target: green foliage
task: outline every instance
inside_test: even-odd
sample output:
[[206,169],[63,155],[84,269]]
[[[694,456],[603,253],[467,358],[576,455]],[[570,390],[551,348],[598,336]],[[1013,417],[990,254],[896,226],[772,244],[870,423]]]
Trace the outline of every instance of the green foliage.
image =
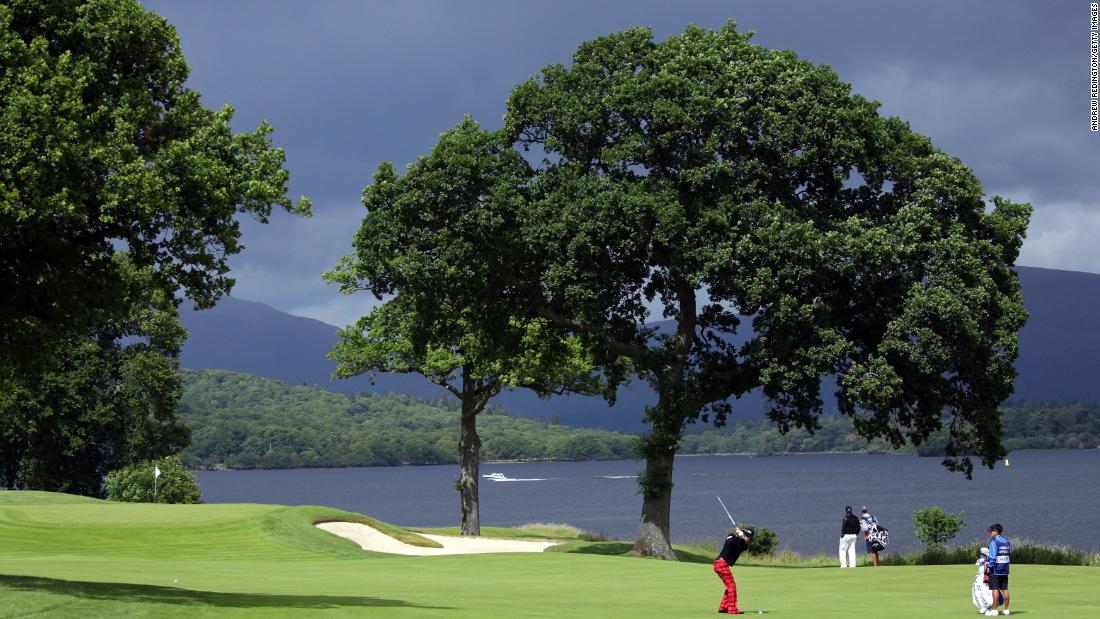
[[765,557],[774,555],[778,546],[778,534],[766,527],[759,527],[750,523],[742,525],[746,528],[752,529],[754,533],[747,552],[752,556],[757,557]]
[[86,332],[57,342],[39,373],[19,379],[18,386],[0,397],[0,487],[46,490],[101,496],[104,475],[129,463],[177,453],[188,443],[189,432],[176,420],[176,408],[181,389],[177,358],[186,333],[179,321],[175,298],[151,283],[155,276],[151,267],[137,268],[128,259],[128,254],[118,254],[113,258],[126,286],[128,314],[114,316]]
[[[1100,555],[1071,548],[1065,545],[1045,543],[1024,539],[1013,539],[1012,556],[1012,564],[1086,566],[1097,565]],[[887,555],[880,558],[881,565],[930,565],[973,564],[978,556],[980,549],[988,544],[976,541],[972,545],[952,547],[943,547],[912,553]]]
[[[183,371],[184,391],[179,410],[180,419],[192,430],[191,445],[182,453],[186,466],[200,468],[265,468],[411,465],[457,463],[458,402],[449,396],[429,402],[402,395],[340,395],[321,388],[296,386],[243,374],[215,370]],[[633,436],[602,430],[577,428],[511,415],[502,407],[489,406],[479,421],[483,458],[490,460],[580,460],[637,458]],[[839,451],[839,452],[895,453],[886,441],[859,439],[847,417],[828,416],[813,435],[801,429],[783,435],[767,420],[739,420],[720,429],[698,427],[682,438],[681,454],[773,454]],[[1065,447],[1064,437],[1079,436],[1100,419],[1100,407],[1085,408],[1081,426],[1064,425],[1062,435],[1017,435],[1014,430],[1005,439],[1023,448]],[[1026,407],[1018,404],[1004,410],[1005,428],[1018,428],[1017,415],[1026,414],[1036,427],[1047,427],[1046,415],[1065,418],[1064,408],[1078,410],[1080,405]],[[913,447],[899,451],[913,454]]]
[[564,391],[595,393],[602,384],[581,344],[560,326],[528,314],[513,314],[513,307],[502,301],[508,287],[485,276],[502,257],[493,241],[511,223],[513,188],[523,181],[526,165],[516,152],[501,147],[494,137],[468,118],[458,126],[444,133],[429,155],[420,158],[398,179],[391,162],[384,162],[363,195],[367,213],[354,240],[355,254],[347,256],[325,277],[347,293],[367,289],[380,299],[387,294],[395,295],[352,326],[340,332],[341,339],[330,356],[339,363],[335,375],[343,377],[379,372],[418,373],[454,394],[462,404],[461,436],[458,443],[463,534],[479,535],[477,472],[481,445],[475,418],[503,388],[526,387],[544,397]]
[[1100,565],[1100,555],[1086,552],[1060,544],[1050,544],[1024,539],[1014,539],[1012,547],[1012,562],[1018,564],[1067,565]]
[[[302,387],[242,374],[216,370],[184,370],[180,417],[192,429],[192,444],[181,454],[188,467],[269,468],[413,465],[456,463],[459,432],[458,402],[448,396],[432,403],[404,395],[342,395],[317,387]],[[634,437],[604,430],[571,428],[538,420],[509,416],[502,408],[490,407],[481,418],[482,457],[489,460],[560,460],[621,459],[635,457]]]
[[240,251],[238,214],[266,222],[274,206],[303,215],[309,212],[308,200],[295,205],[285,196],[288,177],[283,151],[273,148],[266,122],[250,134],[231,132],[232,108],[213,110],[202,106],[198,93],[185,87],[189,72],[175,29],[133,0],[12,0],[0,4],[0,195],[0,357],[0,393],[21,387],[20,377],[11,378],[12,368],[34,373],[50,358],[56,341],[82,335],[104,321],[129,312],[126,279],[113,257],[119,247],[126,248],[137,267],[151,267],[157,276],[151,284],[171,296],[179,290],[205,308],[231,289],[227,259]]
[[1100,404],[1092,403],[1055,404],[1051,403],[1030,405],[1016,402],[1010,404],[1003,409],[1002,426],[1005,446],[1009,451],[1019,449],[1087,449],[1100,447]]
[[343,377],[380,372],[419,372],[474,405],[477,413],[502,388],[527,387],[544,396],[559,391],[596,392],[601,386],[579,342],[547,320],[528,315],[517,315],[500,299],[507,287],[485,275],[509,257],[500,254],[492,241],[514,225],[514,186],[524,181],[527,166],[518,154],[502,147],[494,137],[469,118],[443,134],[431,152],[410,165],[406,173],[399,178],[391,162],[383,163],[362,197],[368,212],[354,238],[355,253],[344,257],[325,278],[346,293],[368,291],[379,297],[396,295],[340,334],[342,339],[330,356],[339,363],[335,375]]
[[925,544],[929,552],[942,551],[950,540],[966,525],[962,517],[964,512],[954,514],[945,512],[938,506],[917,509],[913,516],[916,537]]
[[[747,454],[764,455],[829,452],[916,453],[923,456],[944,456],[948,438],[945,430],[938,431],[919,446],[903,446],[897,449],[881,438],[869,439],[858,436],[849,417],[837,415],[820,417],[818,428],[812,432],[804,429],[793,429],[784,433],[765,420],[737,420],[722,428],[702,426],[689,427],[681,440],[680,454]],[[1100,406],[1093,404],[1029,404],[1013,402],[1001,408],[1002,441],[1008,451],[1024,449],[1087,449],[1100,447]]]
[[[138,462],[107,474],[106,487],[108,500],[123,502],[146,503],[153,502],[171,504],[188,504],[201,503],[201,490],[195,476],[184,467],[178,455],[149,461]],[[154,467],[160,468],[160,475],[154,483]]]
[[[709,403],[721,421],[726,398],[759,386],[773,402],[769,414],[781,427],[816,427],[821,376],[838,372],[841,408],[856,419],[856,432],[900,446],[907,440],[919,441],[940,427],[940,411],[950,409],[952,446],[974,447],[987,464],[1001,455],[994,406],[1011,392],[1017,332],[1024,318],[1017,279],[1010,269],[1026,229],[1029,207],[997,199],[988,214],[979,182],[961,162],[944,154],[902,122],[879,116],[875,104],[855,94],[830,69],[752,44],[731,22],[716,32],[692,27],[680,35],[656,42],[648,29],[636,28],[581,44],[569,66],[551,65],[511,94],[505,132],[518,145],[539,147],[550,154],[537,170],[532,197],[520,222],[530,222],[531,263],[517,266],[530,276],[532,302],[569,319],[598,346],[631,357],[665,400],[652,415],[669,418],[671,434]],[[666,333],[645,333],[646,308],[637,295],[659,302],[677,327]],[[754,337],[737,351],[719,336],[739,330],[739,314],[751,316]],[[710,304],[696,308],[695,297],[702,288]]]
[[[500,205],[519,209],[495,215],[516,225],[492,239],[492,249],[504,257],[488,272],[489,287],[506,286],[513,311],[546,317],[578,335],[598,360],[625,360],[656,389],[659,402],[647,413],[653,429],[639,450],[647,457],[641,551],[669,557],[667,523],[672,462],[685,423],[703,417],[725,422],[732,398],[759,387],[770,401],[768,415],[781,429],[816,428],[823,409],[821,379],[835,373],[840,410],[853,418],[856,435],[884,440],[894,448],[922,441],[941,427],[948,427],[945,465],[971,474],[970,452],[990,466],[1003,454],[996,406],[1011,393],[1018,332],[1025,319],[1017,276],[1011,271],[1026,230],[1031,206],[986,196],[973,172],[898,119],[880,117],[875,103],[855,94],[831,69],[798,59],[792,52],[759,47],[731,21],[715,32],[692,26],[683,33],[658,41],[646,27],[627,30],[582,43],[568,65],[552,64],[512,91],[501,139],[509,145],[545,154]],[[451,253],[455,270],[479,263],[480,254]],[[649,306],[674,323],[668,329],[653,329]],[[752,326],[748,342],[736,347],[734,335]],[[456,245],[444,238],[437,250],[446,252]]]

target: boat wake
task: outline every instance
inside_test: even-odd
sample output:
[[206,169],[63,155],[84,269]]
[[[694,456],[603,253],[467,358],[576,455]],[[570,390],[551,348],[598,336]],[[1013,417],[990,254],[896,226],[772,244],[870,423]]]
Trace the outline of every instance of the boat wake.
[[491,473],[482,475],[483,478],[498,482],[520,482],[541,481],[545,481],[547,478],[510,478],[501,473]]

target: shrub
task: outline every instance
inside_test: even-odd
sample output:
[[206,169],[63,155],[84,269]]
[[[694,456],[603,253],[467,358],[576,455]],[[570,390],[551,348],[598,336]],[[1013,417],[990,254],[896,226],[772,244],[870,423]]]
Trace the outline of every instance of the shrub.
[[201,493],[199,485],[194,475],[183,466],[179,456],[175,455],[156,460],[139,462],[109,473],[106,480],[107,496],[108,500],[123,502],[154,502],[154,466],[160,469],[161,474],[156,481],[156,503],[201,503]]
[[957,514],[946,513],[938,505],[928,508],[918,509],[914,514],[914,522],[917,538],[924,543],[930,553],[942,552],[949,541],[955,537],[966,523],[962,518],[964,511]]
[[774,554],[778,545],[778,537],[775,532],[765,527],[758,527],[752,524],[745,524],[742,528],[748,528],[753,530],[754,534],[748,550],[749,555],[757,557],[770,556]]
[[1026,539],[1013,540],[1011,560],[1015,564],[1075,565],[1088,566],[1093,558],[1088,552],[1074,549],[1062,544],[1047,544]]
[[[1100,564],[1100,555],[1092,554],[1086,551],[1077,550],[1064,545],[1036,542],[1025,539],[1012,539],[1012,564],[1034,564],[1088,566]],[[981,540],[976,540],[972,545],[884,556],[881,560],[880,565],[925,565],[972,564],[976,559],[980,550],[986,544]]]

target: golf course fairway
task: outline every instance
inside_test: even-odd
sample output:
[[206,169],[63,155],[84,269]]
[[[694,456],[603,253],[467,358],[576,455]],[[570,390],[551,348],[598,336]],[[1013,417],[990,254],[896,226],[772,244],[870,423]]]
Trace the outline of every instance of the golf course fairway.
[[[44,615],[53,617],[338,616],[409,617],[713,617],[723,590],[709,563],[655,561],[615,555],[625,544],[573,541],[563,550],[534,554],[496,554],[413,557],[370,553],[311,525],[318,520],[363,517],[326,508],[243,504],[161,505],[114,503],[50,493],[0,491],[0,617]],[[972,565],[864,568],[854,569],[738,566],[734,570],[744,611],[776,617],[976,617],[970,598]],[[1100,574],[1097,568],[1013,565],[1011,585],[1013,613],[1029,617],[1100,617],[1094,587]]]

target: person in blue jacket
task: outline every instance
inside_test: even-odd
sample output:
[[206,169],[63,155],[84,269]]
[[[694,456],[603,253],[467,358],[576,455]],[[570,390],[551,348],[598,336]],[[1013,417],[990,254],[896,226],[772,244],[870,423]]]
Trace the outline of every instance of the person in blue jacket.
[[1000,523],[993,523],[988,530],[990,536],[989,549],[990,576],[989,587],[993,597],[992,606],[985,614],[989,616],[998,616],[998,607],[1002,598],[1004,605],[1003,615],[1010,615],[1008,583],[1010,566],[1011,543],[1002,534],[1004,529]]

